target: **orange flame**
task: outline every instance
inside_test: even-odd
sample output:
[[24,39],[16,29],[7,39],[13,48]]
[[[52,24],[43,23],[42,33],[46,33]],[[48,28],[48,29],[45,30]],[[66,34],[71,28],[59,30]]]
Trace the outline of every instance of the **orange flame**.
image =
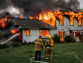
[[16,32],[16,30],[11,30],[11,33],[15,34]]
[[21,16],[18,17],[21,19],[23,19],[23,17]]
[[1,28],[5,28],[5,24],[4,23],[5,19],[3,18],[1,18],[0,22],[0,26]]
[[[34,18],[37,19],[41,20],[46,23],[53,26],[56,26],[56,17],[59,18],[60,24],[61,25],[63,25],[63,15],[69,15],[70,19],[70,25],[74,25],[73,19],[74,17],[78,18],[78,25],[81,26],[81,19],[83,16],[82,15],[83,13],[79,12],[80,13],[74,13],[73,11],[65,12],[63,13],[57,10],[58,11],[51,12],[53,11],[47,11],[44,13],[40,13],[39,16],[37,16]],[[33,17],[29,16],[30,19],[34,19]]]
[[60,22],[60,25],[63,25],[63,13],[62,13],[59,11],[55,12],[57,11],[54,12],[55,16],[55,17],[59,18]]
[[63,31],[60,31],[60,41],[64,42],[63,41]]
[[29,16],[30,19],[33,19],[33,17]]
[[69,11],[68,13],[66,12],[63,14],[68,15],[70,16],[70,25],[74,25],[73,20],[75,14],[74,13],[74,12]]
[[26,35],[30,35],[30,30],[26,30]]
[[[46,23],[50,25],[55,26],[56,22],[56,20],[54,14],[50,11],[47,12],[46,10],[46,13],[40,13],[39,16],[38,16],[34,19],[38,19],[41,20]],[[33,19],[33,17],[29,16],[30,19]]]
[[77,41],[77,38],[74,39]]
[[6,22],[8,20],[6,15],[5,20]]
[[80,11],[78,14],[78,25],[81,26],[81,25],[82,13]]
[[7,15],[5,18],[1,18],[0,21],[0,27],[4,29],[6,26],[7,25],[9,24],[4,22],[8,20]]

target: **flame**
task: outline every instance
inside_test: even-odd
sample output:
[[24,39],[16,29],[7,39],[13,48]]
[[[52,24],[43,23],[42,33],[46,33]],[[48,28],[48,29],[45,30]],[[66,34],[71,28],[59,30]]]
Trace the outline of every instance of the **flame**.
[[50,30],[40,30],[40,36],[47,37],[50,35]]
[[56,11],[54,12],[55,16],[55,17],[59,18],[60,22],[60,25],[63,25],[63,13],[61,13],[58,9],[56,13]]
[[77,38],[74,39],[77,41]]
[[70,19],[70,25],[74,25],[74,20],[73,22],[74,17],[78,18],[78,25],[81,26],[81,20],[83,16],[82,15],[83,13],[82,12],[76,13],[72,12],[74,11],[65,12],[63,13],[58,10],[53,12],[51,11],[47,11],[44,13],[40,13],[39,16],[37,16],[33,17],[29,16],[30,19],[36,19],[41,20],[46,23],[53,26],[56,26],[56,18],[58,18],[60,22],[60,25],[63,25],[63,15],[69,15]]
[[16,22],[15,24],[17,24]]
[[29,16],[30,19],[33,19],[33,17]]
[[68,13],[66,12],[63,14],[68,15],[70,16],[70,25],[74,25],[73,20],[75,14],[74,13],[74,12],[69,11]]
[[40,35],[42,38],[42,30],[40,30]]
[[60,31],[60,41],[63,42],[63,31]]
[[78,25],[81,26],[81,25],[82,13],[80,11],[78,14]]
[[11,33],[15,34],[16,32],[16,30],[11,30]]
[[18,17],[21,19],[23,19],[23,17],[21,16]]
[[8,20],[7,15],[5,18],[1,18],[0,21],[0,27],[4,29],[5,27],[6,29],[6,25],[8,25],[7,21],[6,23],[4,22]]
[[6,15],[5,20],[6,22],[8,20]]
[[[54,15],[55,14],[50,11],[46,11],[46,13],[40,13],[39,16],[35,17],[35,19],[37,19],[41,20],[46,23],[50,25],[55,26],[56,22],[56,20]],[[33,17],[29,16],[30,19],[33,19]]]
[[26,35],[30,35],[30,30],[26,30]]
[[0,22],[0,26],[1,28],[5,28],[5,24],[4,23],[5,19],[3,18],[1,18]]

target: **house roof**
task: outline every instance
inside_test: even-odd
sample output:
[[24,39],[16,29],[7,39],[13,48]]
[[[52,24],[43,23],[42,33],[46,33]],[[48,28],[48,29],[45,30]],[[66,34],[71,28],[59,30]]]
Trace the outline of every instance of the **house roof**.
[[29,19],[25,18],[21,19],[18,18],[16,19],[17,25],[25,25],[21,28],[57,28],[54,26],[52,26],[42,21],[35,19]]

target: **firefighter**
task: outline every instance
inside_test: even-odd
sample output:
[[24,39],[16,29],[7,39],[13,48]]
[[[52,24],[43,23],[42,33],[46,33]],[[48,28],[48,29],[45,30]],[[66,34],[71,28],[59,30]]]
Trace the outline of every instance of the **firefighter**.
[[45,49],[46,47],[45,52],[45,59],[48,59],[48,55],[49,53],[49,57],[50,61],[52,58],[53,48],[54,42],[52,38],[51,40],[51,36],[48,36],[48,39],[45,43]]
[[35,48],[35,61],[37,61],[37,57],[39,53],[39,55],[38,61],[40,61],[41,57],[41,52],[43,49],[43,42],[41,38],[41,36],[39,36],[37,40],[36,38],[34,42]]

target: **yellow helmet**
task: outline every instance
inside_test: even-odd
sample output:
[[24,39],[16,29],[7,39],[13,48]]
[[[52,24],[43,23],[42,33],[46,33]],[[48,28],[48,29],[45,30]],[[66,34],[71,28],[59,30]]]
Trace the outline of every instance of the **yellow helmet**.
[[48,36],[49,39],[51,39],[51,36]]

